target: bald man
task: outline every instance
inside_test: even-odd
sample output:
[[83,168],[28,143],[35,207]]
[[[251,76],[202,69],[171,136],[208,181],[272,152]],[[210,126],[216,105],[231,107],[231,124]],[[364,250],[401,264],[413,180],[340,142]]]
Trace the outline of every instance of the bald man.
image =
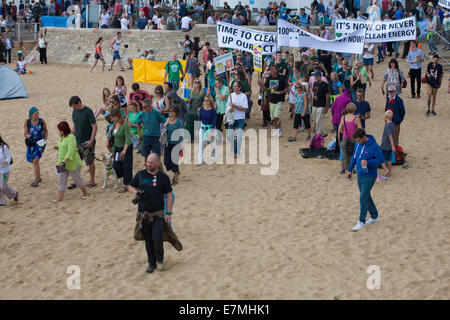
[[[156,268],[161,271],[164,269],[163,258],[164,260],[163,234],[165,222],[170,223],[171,219],[173,201],[172,190],[169,177],[164,173],[159,171],[160,161],[159,155],[155,153],[151,153],[147,158],[146,165],[146,169],[137,172],[129,186],[130,193],[136,196],[138,189],[143,190],[144,194],[138,204],[138,212],[145,212],[147,217],[142,220],[142,230],[144,235],[145,245],[148,257],[148,264],[147,273],[152,273]],[[167,204],[166,218],[164,220],[164,195],[166,196]]]

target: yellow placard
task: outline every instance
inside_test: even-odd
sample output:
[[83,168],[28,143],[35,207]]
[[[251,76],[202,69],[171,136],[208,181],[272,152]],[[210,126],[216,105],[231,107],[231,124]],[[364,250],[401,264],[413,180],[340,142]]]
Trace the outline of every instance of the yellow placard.
[[[169,61],[151,61],[144,59],[133,59],[133,82],[140,82],[152,84],[158,84],[162,85],[164,81],[165,67]],[[181,63],[184,71],[186,64],[186,60],[179,60]]]

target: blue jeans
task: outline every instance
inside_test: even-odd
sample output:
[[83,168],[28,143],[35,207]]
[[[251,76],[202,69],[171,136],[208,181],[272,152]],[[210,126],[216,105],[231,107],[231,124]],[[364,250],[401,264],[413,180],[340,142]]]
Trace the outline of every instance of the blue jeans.
[[365,224],[367,213],[369,211],[371,219],[377,219],[378,215],[377,209],[373,200],[370,194],[370,192],[376,180],[376,177],[360,177],[358,174],[358,185],[360,192],[360,216],[359,220]]
[[428,41],[428,45],[431,52],[436,52],[437,50],[437,48],[435,44],[435,35],[433,34],[432,33],[429,37]]
[[378,46],[378,61],[380,61],[384,60],[383,55],[383,48]]
[[398,42],[393,42],[393,44],[392,44],[395,54],[396,59],[399,55],[399,52],[398,51],[400,43]]
[[161,149],[160,140],[159,142],[160,137],[147,136],[145,135],[143,136],[142,147],[142,156],[147,157],[151,152],[156,153],[159,155],[161,154]]
[[[227,128],[227,139],[230,144],[233,143],[232,147],[235,155],[239,156],[240,152],[240,147],[241,149],[243,131],[245,122],[243,118],[239,120],[235,120],[233,125],[228,125]],[[234,139],[234,135],[236,132],[236,139]]]

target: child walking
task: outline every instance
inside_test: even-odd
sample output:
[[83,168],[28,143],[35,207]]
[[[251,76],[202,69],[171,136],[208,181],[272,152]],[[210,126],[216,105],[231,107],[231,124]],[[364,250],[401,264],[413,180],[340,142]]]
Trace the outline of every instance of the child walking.
[[14,190],[8,185],[8,181],[11,167],[10,168],[11,161],[11,157],[8,144],[3,140],[0,135],[0,206],[6,206],[5,196],[12,199],[16,202],[18,201],[18,193]]
[[296,94],[295,95],[295,104],[293,129],[293,136],[289,137],[288,140],[290,142],[295,142],[298,132],[298,128],[302,121],[303,121],[305,127],[308,131],[308,136],[306,140],[312,139],[311,138],[310,111],[309,106],[308,96],[306,92],[306,88],[298,82],[295,85]]
[[[393,152],[395,156],[394,134],[395,130],[395,126],[392,121],[393,117],[393,113],[390,109],[385,112],[385,126],[384,128],[381,142],[380,147],[382,151],[384,159],[387,164],[387,171],[386,176],[391,176],[392,160]],[[386,180],[384,177],[380,175],[378,180]]]
[[136,101],[130,101],[128,107],[128,113],[127,120],[129,124],[130,128],[131,136],[131,140],[133,144],[133,149],[137,149],[139,154],[142,152],[142,134],[141,127],[138,123],[138,120],[142,113],[143,112],[138,110],[138,105]]

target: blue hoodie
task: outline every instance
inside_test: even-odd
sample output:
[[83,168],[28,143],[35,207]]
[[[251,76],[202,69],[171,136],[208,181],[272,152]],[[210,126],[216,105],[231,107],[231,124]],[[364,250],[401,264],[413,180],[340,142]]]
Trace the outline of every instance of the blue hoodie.
[[[348,171],[351,172],[356,164],[356,170],[359,177],[376,177],[378,168],[384,160],[382,152],[375,139],[372,135],[367,135],[368,141],[361,145],[355,142],[355,146],[349,167]],[[361,164],[361,160],[367,160],[368,172],[364,173]]]

